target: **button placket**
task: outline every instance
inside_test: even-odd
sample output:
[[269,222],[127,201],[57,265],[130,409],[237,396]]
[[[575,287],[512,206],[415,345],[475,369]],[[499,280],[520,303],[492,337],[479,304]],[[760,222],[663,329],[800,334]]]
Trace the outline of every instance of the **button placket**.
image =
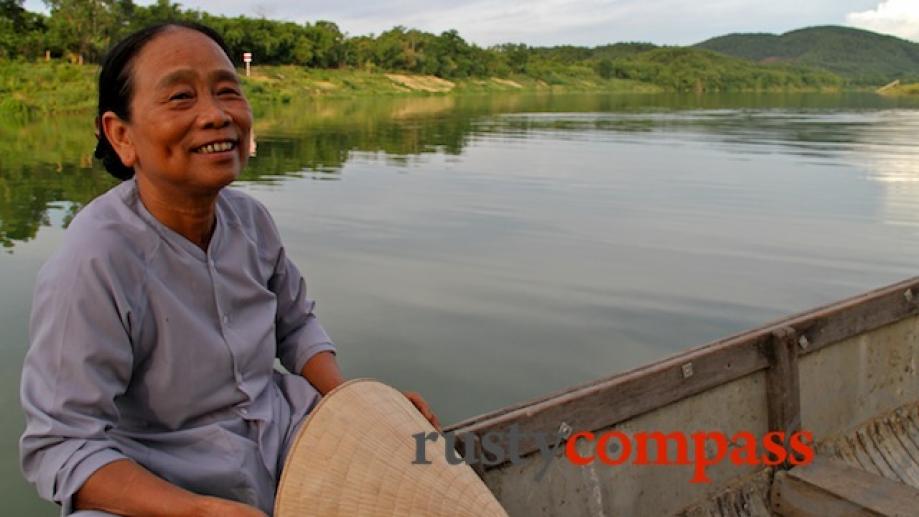
[[218,286],[219,275],[217,274],[215,261],[212,257],[208,257],[207,261],[213,296],[216,310],[222,324],[221,332],[225,346],[226,346],[231,358],[233,377],[241,391],[246,392],[240,388],[243,383],[243,378],[239,370],[239,360],[230,340],[227,330],[230,320],[229,314],[223,310],[220,302],[221,298]]

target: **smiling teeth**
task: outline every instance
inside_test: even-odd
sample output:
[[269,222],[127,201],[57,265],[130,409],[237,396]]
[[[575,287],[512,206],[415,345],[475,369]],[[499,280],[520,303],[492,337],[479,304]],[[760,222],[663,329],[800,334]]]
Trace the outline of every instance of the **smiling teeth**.
[[232,149],[235,145],[231,142],[218,142],[220,143],[210,144],[202,147],[197,150],[197,152],[202,153],[209,153],[226,151]]

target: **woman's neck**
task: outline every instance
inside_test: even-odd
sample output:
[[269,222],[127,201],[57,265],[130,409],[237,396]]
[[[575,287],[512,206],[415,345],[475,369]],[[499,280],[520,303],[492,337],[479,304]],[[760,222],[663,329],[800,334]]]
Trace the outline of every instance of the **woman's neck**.
[[150,213],[163,224],[184,237],[206,252],[215,226],[215,208],[218,192],[194,195],[182,190],[157,182],[152,181],[144,175],[135,174],[136,184],[141,201]]

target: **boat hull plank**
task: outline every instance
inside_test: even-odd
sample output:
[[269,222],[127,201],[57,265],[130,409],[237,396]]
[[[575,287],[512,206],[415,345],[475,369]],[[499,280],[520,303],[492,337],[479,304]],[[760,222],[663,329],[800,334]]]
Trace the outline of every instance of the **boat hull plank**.
[[[499,467],[486,470],[482,477],[511,516],[649,516],[672,515],[681,511],[694,501],[701,501],[723,491],[727,485],[758,472],[760,467],[738,466],[728,461],[707,468],[710,483],[691,483],[693,465],[636,465],[630,462],[610,467],[598,461],[588,466],[576,466],[561,458],[552,462],[541,479],[536,478],[545,465],[540,454],[530,454],[517,464],[506,463]],[[767,432],[768,422],[764,372],[758,372],[633,418],[600,432],[618,430],[631,437],[639,432],[704,431],[717,429],[729,435],[739,431],[748,431],[760,436]],[[578,441],[578,453],[586,457],[592,453],[589,442]]]
[[745,517],[770,517],[776,514],[771,510],[770,489],[772,483],[773,469],[763,468],[747,478],[742,478],[733,485],[728,487],[723,491],[708,498],[702,502],[676,514],[679,517],[726,517],[730,516]]
[[838,461],[819,457],[813,463],[777,473],[772,490],[772,507],[775,513],[784,517],[865,516],[906,517],[914,515],[919,507],[919,489],[850,466]]
[[848,434],[855,426],[892,411],[910,401],[919,400],[919,376],[915,373],[919,359],[919,317],[912,316],[867,333],[861,334],[799,358],[802,428],[813,432],[817,442],[834,435]]
[[817,451],[821,456],[830,457],[848,465],[919,489],[919,428],[915,425],[919,417],[919,404],[911,403],[863,424],[843,436],[836,436],[829,438],[818,444]]

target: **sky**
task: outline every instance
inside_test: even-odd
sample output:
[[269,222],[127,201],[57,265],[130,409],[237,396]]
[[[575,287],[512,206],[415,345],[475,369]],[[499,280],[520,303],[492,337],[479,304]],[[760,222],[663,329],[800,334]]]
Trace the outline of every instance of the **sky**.
[[[465,40],[484,46],[507,42],[524,43],[535,46],[566,44],[591,46],[623,41],[644,41],[659,44],[686,45],[733,32],[766,32],[779,34],[791,30],[814,25],[845,25],[893,35],[919,42],[919,0],[544,0],[408,0],[386,1],[250,0],[188,0],[179,2],[183,7],[232,16],[239,15],[304,22],[323,19],[334,21],[349,35],[377,34],[398,25],[436,33],[455,28]],[[26,0],[25,5],[30,10],[47,11],[41,0]],[[150,0],[134,0],[139,4],[150,4]]]

